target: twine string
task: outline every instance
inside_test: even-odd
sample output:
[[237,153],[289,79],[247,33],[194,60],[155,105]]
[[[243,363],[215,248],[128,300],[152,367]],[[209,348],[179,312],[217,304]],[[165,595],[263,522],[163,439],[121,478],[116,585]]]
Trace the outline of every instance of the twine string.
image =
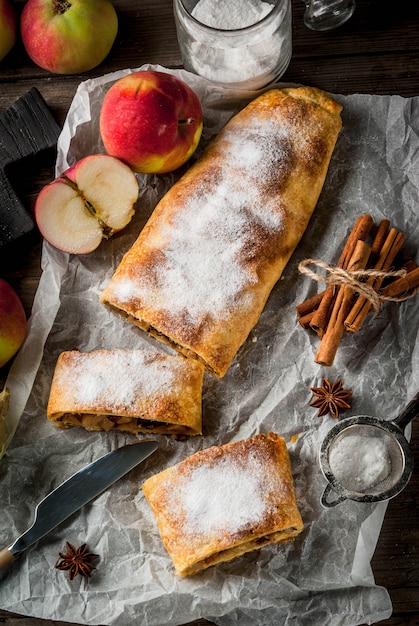
[[[378,292],[370,285],[360,279],[377,278],[394,278],[406,276],[407,272],[405,269],[395,270],[386,270],[364,269],[349,271],[343,269],[335,266],[331,266],[321,261],[312,259],[307,259],[300,262],[298,268],[300,272],[308,276],[314,280],[334,285],[346,285],[353,289],[353,291],[366,297],[371,304],[374,312],[378,311],[382,302],[389,301],[401,302],[410,298],[419,290],[417,289],[405,296],[391,297]],[[328,273],[324,276],[319,274],[309,268],[308,265],[314,265],[323,269]]]

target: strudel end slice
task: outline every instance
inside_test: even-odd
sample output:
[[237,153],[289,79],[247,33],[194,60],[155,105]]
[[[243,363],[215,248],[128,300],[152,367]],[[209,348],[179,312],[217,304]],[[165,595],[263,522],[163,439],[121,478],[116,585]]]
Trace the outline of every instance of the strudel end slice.
[[246,440],[241,440],[218,447],[214,446],[198,452],[177,464],[147,479],[143,485],[143,491],[155,517],[163,544],[171,558],[177,572],[182,576],[191,575],[218,563],[230,560],[268,544],[293,540],[301,531],[303,524],[296,501],[289,455],[284,439],[273,433],[266,435],[260,434]]
[[202,433],[202,390],[204,371],[203,365],[180,356],[173,356],[142,349],[116,349],[87,352],[69,351],[59,354],[53,377],[46,416],[59,427],[81,426],[88,430],[120,430],[135,434],[148,433],[183,435],[194,435]]

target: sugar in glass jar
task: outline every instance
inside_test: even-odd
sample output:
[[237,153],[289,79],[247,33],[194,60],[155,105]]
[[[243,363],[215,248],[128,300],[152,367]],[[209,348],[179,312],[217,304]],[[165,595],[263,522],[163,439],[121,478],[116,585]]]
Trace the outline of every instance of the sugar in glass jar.
[[249,90],[258,90],[278,80],[286,70],[291,59],[292,47],[291,20],[291,0],[174,0],[174,12],[177,34],[184,67],[188,70],[223,86]]

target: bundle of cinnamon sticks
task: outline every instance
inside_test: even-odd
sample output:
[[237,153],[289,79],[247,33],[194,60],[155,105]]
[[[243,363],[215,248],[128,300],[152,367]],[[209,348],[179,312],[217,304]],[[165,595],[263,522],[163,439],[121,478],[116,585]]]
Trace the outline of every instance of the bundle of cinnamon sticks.
[[[377,311],[384,300],[401,300],[413,295],[419,287],[419,267],[412,260],[405,258],[401,251],[405,238],[404,234],[391,226],[389,220],[383,219],[375,229],[373,218],[368,214],[363,214],[357,220],[347,239],[334,269],[335,277],[331,276],[330,281],[325,290],[306,300],[296,307],[299,322],[303,328],[310,328],[316,332],[320,339],[320,345],[314,362],[327,366],[332,365],[341,340],[345,331],[354,333],[360,330],[368,313],[373,310]],[[366,242],[371,235],[371,244]]]

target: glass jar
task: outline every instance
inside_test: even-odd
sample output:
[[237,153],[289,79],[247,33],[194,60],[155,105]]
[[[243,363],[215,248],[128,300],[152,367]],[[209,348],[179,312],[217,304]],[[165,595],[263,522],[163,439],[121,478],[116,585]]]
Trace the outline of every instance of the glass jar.
[[[174,13],[177,33],[183,64],[185,69],[224,86],[239,89],[258,90],[278,80],[286,70],[291,59],[292,47],[291,18],[291,0],[240,0],[240,18],[243,19],[246,1],[251,2],[251,8],[264,13],[263,17],[256,22],[246,26],[230,28],[232,18],[228,16],[228,11],[233,11],[235,3],[222,3],[212,0],[212,11],[208,19],[202,17],[203,2],[211,3],[211,0],[174,0]],[[227,11],[226,15],[221,15],[221,10]],[[219,7],[220,15],[215,14]],[[200,18],[194,17],[199,14]]]

